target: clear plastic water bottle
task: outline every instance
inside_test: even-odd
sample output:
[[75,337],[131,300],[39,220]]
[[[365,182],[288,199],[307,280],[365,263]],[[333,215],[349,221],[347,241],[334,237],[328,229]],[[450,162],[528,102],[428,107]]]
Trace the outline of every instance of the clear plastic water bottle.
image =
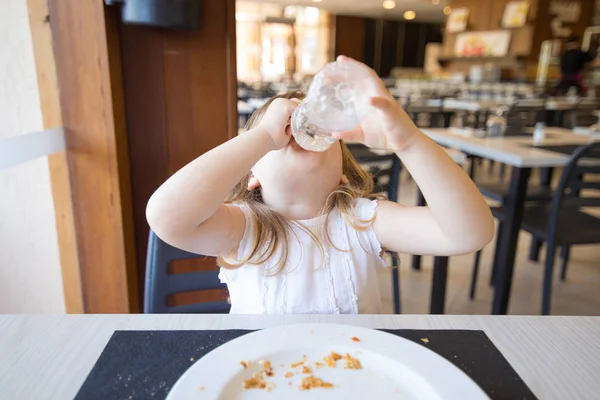
[[352,61],[337,61],[328,64],[316,74],[309,88],[307,96],[304,100],[295,110],[291,119],[291,127],[294,138],[299,145],[306,150],[322,152],[328,149],[337,140],[332,137],[332,132],[342,132],[350,130],[358,126],[370,111],[369,97],[366,90],[368,72]]

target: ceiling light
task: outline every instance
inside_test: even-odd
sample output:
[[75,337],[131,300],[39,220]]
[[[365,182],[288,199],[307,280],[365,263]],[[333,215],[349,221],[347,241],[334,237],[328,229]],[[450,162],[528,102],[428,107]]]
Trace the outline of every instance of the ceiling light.
[[437,5],[441,4],[440,3],[440,0],[432,0],[432,4]]
[[410,10],[405,12],[404,12],[403,16],[405,20],[413,20],[416,18],[416,14],[415,11]]
[[323,0],[311,0],[316,3],[319,3]]
[[383,8],[389,10],[394,9],[396,6],[396,2],[393,0],[387,0],[383,1]]
[[445,8],[444,6],[443,12],[446,16],[447,15],[451,14],[451,10],[452,11],[450,6],[446,6]]

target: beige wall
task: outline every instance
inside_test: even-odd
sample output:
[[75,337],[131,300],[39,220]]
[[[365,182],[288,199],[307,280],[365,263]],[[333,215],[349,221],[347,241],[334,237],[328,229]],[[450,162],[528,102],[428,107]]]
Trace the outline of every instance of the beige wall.
[[[0,171],[0,313],[65,313],[65,308],[54,211],[47,158],[41,158]],[[42,119],[27,10],[26,0],[3,0],[0,15],[0,141],[15,135],[24,134],[42,129]]]

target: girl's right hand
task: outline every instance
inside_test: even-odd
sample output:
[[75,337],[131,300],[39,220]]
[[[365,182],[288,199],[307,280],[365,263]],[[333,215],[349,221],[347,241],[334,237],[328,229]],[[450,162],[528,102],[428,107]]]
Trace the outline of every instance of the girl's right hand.
[[293,100],[278,98],[272,102],[263,116],[258,126],[260,128],[269,135],[273,143],[273,150],[279,150],[286,146],[291,141],[291,130],[290,126],[292,113],[299,104],[299,100]]

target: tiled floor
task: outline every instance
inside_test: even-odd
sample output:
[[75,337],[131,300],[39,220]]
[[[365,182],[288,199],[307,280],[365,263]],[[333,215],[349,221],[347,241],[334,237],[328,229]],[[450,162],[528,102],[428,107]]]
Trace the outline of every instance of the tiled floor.
[[[554,281],[552,301],[552,315],[600,315],[600,245],[574,247],[571,252],[571,257],[566,282],[561,282],[558,278],[560,260],[557,256],[555,267],[556,277]],[[494,249],[494,241],[484,251],[481,263],[475,301],[469,301],[468,294],[474,255],[452,257],[450,261],[446,301],[446,314],[490,314],[494,289],[489,284],[491,265]],[[541,261],[537,263],[530,262],[527,258],[531,236],[521,231],[509,308],[509,314],[540,315],[543,272],[543,263],[545,256],[545,248],[542,249]],[[429,310],[432,270],[432,257],[424,257],[421,271],[411,270],[411,257],[402,254],[400,272],[402,312],[408,314],[426,314]],[[416,204],[416,186],[404,173],[401,179],[400,202],[404,204]],[[393,312],[391,281],[391,274],[385,270],[380,276],[380,281],[386,312]],[[498,179],[495,175],[487,173],[487,168],[482,168],[479,179]]]

